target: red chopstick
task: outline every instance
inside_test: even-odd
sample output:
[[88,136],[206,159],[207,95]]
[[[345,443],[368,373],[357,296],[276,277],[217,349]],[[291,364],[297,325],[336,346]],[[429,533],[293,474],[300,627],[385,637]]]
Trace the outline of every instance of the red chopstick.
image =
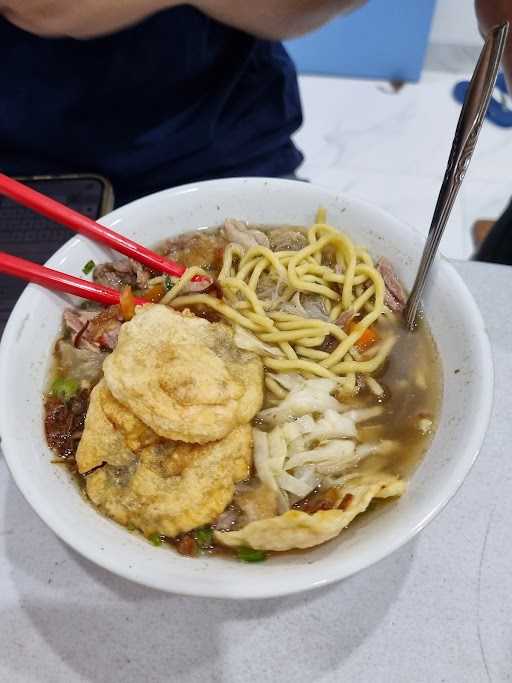
[[[0,173],[0,193],[17,203],[27,207],[44,216],[72,230],[104,244],[154,270],[170,275],[180,277],[186,269],[184,265],[168,260],[160,255],[98,223],[64,205],[5,175]],[[194,276],[193,281],[201,281],[205,279],[201,276]]]
[[[31,282],[38,284],[50,289],[66,292],[82,298],[98,302],[107,305],[120,304],[120,292],[114,289],[45,267],[27,260],[16,257],[4,252],[0,252],[0,272]],[[135,303],[140,304],[149,303],[145,299],[134,297]]]

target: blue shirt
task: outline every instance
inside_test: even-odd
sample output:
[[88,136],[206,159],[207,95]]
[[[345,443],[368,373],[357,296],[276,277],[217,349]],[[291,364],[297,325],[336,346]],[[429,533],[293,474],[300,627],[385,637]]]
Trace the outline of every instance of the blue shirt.
[[133,27],[110,36],[87,41],[39,38],[0,20],[0,168],[10,174],[83,172],[104,174],[113,182],[118,204],[160,189],[193,180],[234,175],[284,175],[292,173],[303,159],[289,137],[302,122],[295,68],[281,44],[262,40],[215,22],[189,6],[182,6],[158,14]]

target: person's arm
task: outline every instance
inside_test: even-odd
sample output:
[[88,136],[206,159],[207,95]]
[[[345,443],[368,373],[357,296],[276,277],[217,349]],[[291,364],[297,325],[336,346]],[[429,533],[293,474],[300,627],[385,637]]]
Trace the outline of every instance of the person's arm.
[[[177,0],[0,0],[0,15],[19,27],[40,36],[59,37],[90,38],[114,32],[140,21],[156,12],[183,4]],[[337,14],[363,5],[367,0],[191,0],[190,4],[207,15],[230,26],[261,37],[278,40],[305,33],[318,27]]]
[[512,0],[475,0],[475,8],[480,30],[484,37],[490,29],[504,21],[509,21],[511,26],[509,33],[508,41],[503,60],[503,64],[510,92],[512,93]]
[[272,40],[280,40],[304,34],[319,27],[338,14],[350,11],[364,5],[367,0],[216,0],[196,0],[193,4],[204,13],[221,22],[249,33]]
[[42,37],[57,38],[68,37],[82,39],[92,38],[116,32],[127,27],[138,23],[161,10],[183,4],[181,0],[0,0],[0,15],[19,28]]

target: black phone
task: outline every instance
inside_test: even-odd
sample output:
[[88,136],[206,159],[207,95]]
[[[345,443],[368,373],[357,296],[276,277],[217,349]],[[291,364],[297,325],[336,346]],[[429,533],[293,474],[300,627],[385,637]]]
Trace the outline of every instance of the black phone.
[[[72,233],[66,228],[15,203],[0,195],[0,250],[42,264],[61,246],[72,237]],[[95,220],[113,209],[114,197],[111,183],[104,176],[79,174],[69,175],[19,177],[15,179]],[[14,305],[26,285],[26,283],[0,273],[0,335]]]

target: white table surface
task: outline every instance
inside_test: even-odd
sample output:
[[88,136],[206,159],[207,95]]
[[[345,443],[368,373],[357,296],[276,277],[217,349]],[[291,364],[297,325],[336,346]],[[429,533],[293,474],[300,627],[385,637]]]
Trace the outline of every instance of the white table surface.
[[16,489],[2,460],[0,469],[0,683],[40,681],[71,683],[78,681],[141,683],[157,681],[202,682],[329,681],[410,683],[512,681],[512,420],[510,410],[510,388],[512,384],[512,268],[457,262],[457,266],[483,310],[495,354],[496,370],[495,405],[490,430],[477,463],[454,499],[433,523],[409,544],[375,566],[331,587],[287,598],[245,603],[185,598],[139,587],[98,568],[69,549],[41,522]]
[[[395,93],[389,84],[379,81],[311,76],[301,76],[299,80],[304,112],[304,124],[294,138],[305,155],[305,161],[298,174],[310,181],[367,201],[387,210],[392,215],[426,234],[443,177],[461,107],[452,95],[455,83],[468,78],[468,74],[443,73],[425,71],[419,83],[407,84]],[[510,160],[512,153],[512,130],[485,121],[469,168],[452,211],[440,248],[445,256],[455,259],[469,259],[473,251],[470,228],[477,218],[498,218],[510,200]],[[459,0],[466,8],[471,5],[470,0]]]

